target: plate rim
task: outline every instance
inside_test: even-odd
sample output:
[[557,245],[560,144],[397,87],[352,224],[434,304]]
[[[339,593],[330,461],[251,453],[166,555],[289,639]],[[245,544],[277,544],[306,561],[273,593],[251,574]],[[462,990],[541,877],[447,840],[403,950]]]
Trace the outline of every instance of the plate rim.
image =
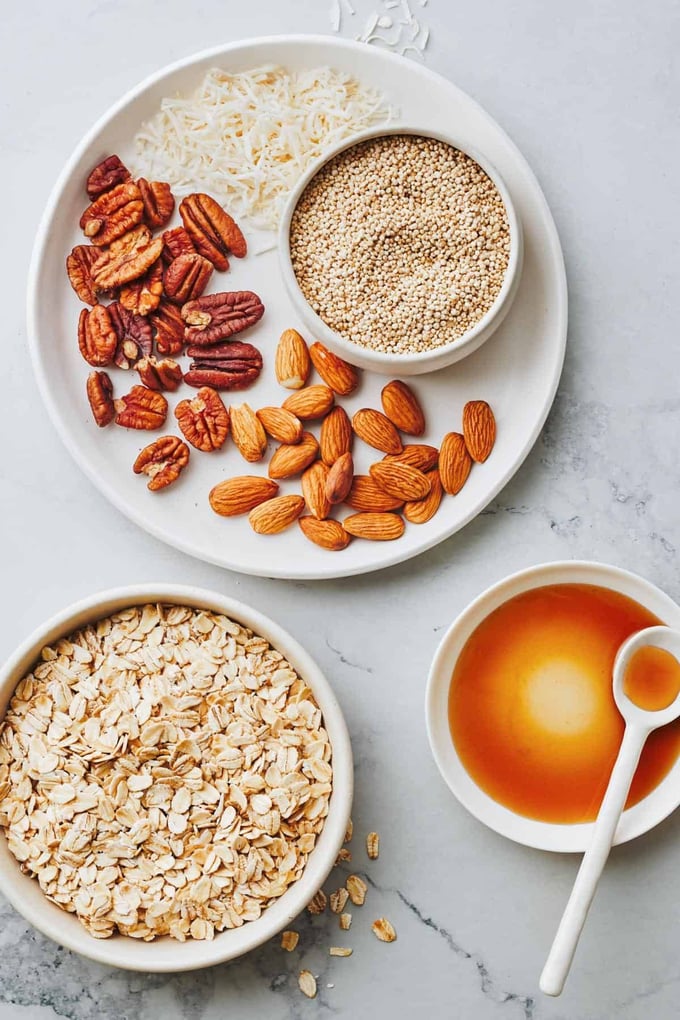
[[[568,323],[568,292],[565,263],[558,232],[544,193],[532,168],[518,147],[504,129],[474,98],[445,76],[425,66],[415,65],[419,74],[432,82],[443,82],[470,103],[478,115],[499,132],[528,176],[540,201],[547,242],[556,263],[558,291],[555,310],[559,347],[554,373],[537,419],[518,456],[474,506],[450,528],[430,538],[425,538],[414,548],[399,549],[398,543],[393,543],[384,559],[378,564],[346,566],[334,560],[338,566],[279,570],[273,560],[267,568],[245,567],[196,549],[180,537],[172,535],[119,497],[115,486],[93,470],[78,449],[62,419],[43,366],[38,340],[38,308],[40,270],[45,257],[50,225],[62,191],[82,155],[102,128],[131,102],[165,77],[187,67],[249,46],[283,44],[303,46],[331,45],[341,50],[366,52],[367,43],[320,34],[283,33],[242,39],[201,50],[163,66],[145,77],[106,109],[84,134],[67,159],[51,190],[36,232],[27,277],[26,301],[27,341],[35,377],[41,397],[59,437],[78,466],[98,491],[125,517],[163,543],[195,559],[245,575],[291,580],[328,580],[377,572],[414,558],[445,541],[465,527],[482,512],[519,470],[538,439],[553,404],[561,378],[566,351]],[[372,52],[375,59],[397,64],[407,58],[375,47]]]

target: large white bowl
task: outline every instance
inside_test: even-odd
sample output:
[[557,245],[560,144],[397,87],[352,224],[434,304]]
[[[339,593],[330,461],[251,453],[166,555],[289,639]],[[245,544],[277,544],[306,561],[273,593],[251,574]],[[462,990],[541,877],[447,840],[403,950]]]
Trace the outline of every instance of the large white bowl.
[[[455,363],[477,350],[501,324],[511,307],[520,279],[523,257],[523,240],[521,224],[505,182],[497,170],[482,153],[461,143],[455,136],[445,131],[404,124],[389,124],[375,127],[361,132],[331,148],[304,173],[289,197],[281,220],[278,249],[281,272],[288,293],[298,313],[312,333],[340,357],[361,368],[391,375],[414,375],[433,371]],[[324,165],[341,153],[365,141],[386,136],[405,134],[433,138],[460,150],[477,162],[498,189],[504,204],[509,224],[510,242],[509,260],[501,289],[492,306],[478,322],[459,338],[439,347],[416,353],[392,354],[371,349],[347,340],[329,326],[310,305],[300,287],[294,271],[290,254],[290,225],[296,207],[306,188]]]
[[267,639],[273,646],[282,653],[310,687],[321,709],[332,746],[333,787],[327,819],[301,878],[255,920],[217,935],[213,941],[189,941],[181,943],[164,936],[150,943],[119,935],[100,941],[91,936],[73,914],[64,911],[44,897],[37,881],[22,873],[4,838],[0,836],[0,891],[31,924],[58,943],[98,962],[143,972],[172,972],[196,969],[231,960],[255,948],[285,928],[301,912],[328,876],[343,842],[351,808],[353,789],[353,770],[351,746],[342,711],[325,676],[301,645],[275,622],[237,600],[196,587],[160,583],[132,586],[100,592],[67,608],[36,629],[0,670],[0,717],[4,716],[9,700],[19,680],[33,667],[43,647],[85,625],[129,606],[155,602],[186,605],[225,614]]
[[[559,561],[541,565],[515,573],[487,590],[471,603],[452,624],[440,643],[431,667],[426,694],[426,721],[431,748],[441,774],[456,797],[475,817],[497,832],[517,842],[540,849],[564,852],[583,852],[590,843],[594,823],[562,824],[544,822],[519,815],[494,800],[474,782],[459,758],[449,730],[448,707],[449,688],[457,659],[470,635],[490,613],[514,596],[546,585],[574,583],[595,585],[611,589],[635,600],[669,626],[680,628],[680,607],[657,587],[637,575],[616,567],[595,562]],[[680,757],[668,774],[648,796],[623,813],[614,840],[615,844],[623,843],[646,832],[667,817],[680,803]]]

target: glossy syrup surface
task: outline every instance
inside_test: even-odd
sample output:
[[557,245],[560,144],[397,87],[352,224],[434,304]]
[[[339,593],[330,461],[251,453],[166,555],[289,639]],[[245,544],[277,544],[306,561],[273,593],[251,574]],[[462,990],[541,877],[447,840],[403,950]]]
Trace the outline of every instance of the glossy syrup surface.
[[625,674],[623,688],[626,695],[640,708],[650,711],[659,711],[669,706],[676,698],[680,690],[680,662],[667,650],[650,646],[639,649],[632,655]]
[[[664,622],[633,600],[603,587],[570,584],[547,586],[513,597],[488,616],[469,637],[456,664],[449,693],[449,725],[458,754],[470,776],[488,795],[515,812],[538,820],[567,824],[595,819],[621,742],[624,724],[612,697],[612,667],[620,644],[635,631]],[[667,774],[680,752],[680,721],[654,731],[648,739],[629,794],[628,807],[645,797]]]

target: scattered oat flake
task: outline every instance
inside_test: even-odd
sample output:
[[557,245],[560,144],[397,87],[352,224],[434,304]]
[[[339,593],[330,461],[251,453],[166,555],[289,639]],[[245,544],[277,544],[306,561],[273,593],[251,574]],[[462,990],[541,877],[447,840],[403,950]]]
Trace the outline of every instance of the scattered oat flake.
[[288,952],[291,952],[295,950],[298,944],[299,936],[298,932],[291,930],[287,930],[281,933],[281,948]]
[[341,887],[330,895],[330,908],[332,912],[339,914],[342,912],[349,896],[348,890],[344,887]]
[[364,881],[357,875],[353,874],[347,877],[346,886],[349,897],[354,905],[359,906],[363,905],[368,887]]
[[311,972],[307,970],[303,970],[299,972],[298,984],[300,989],[308,998],[312,998],[316,997],[317,991],[317,984],[316,980]]
[[347,957],[351,956],[353,951],[352,948],[346,947],[342,947],[332,946],[329,950],[329,955],[337,957]]
[[339,850],[335,863],[336,867],[337,866],[342,863],[349,863],[352,859],[352,855],[351,851],[347,848],[344,847]]
[[374,860],[378,858],[379,854],[379,834],[376,832],[369,832],[366,838],[366,848],[369,859]]
[[349,913],[341,913],[339,920],[339,925],[342,930],[349,930],[351,926],[352,920],[352,915]]
[[380,941],[387,942],[392,942],[396,940],[397,936],[394,928],[390,922],[384,917],[376,920],[372,926],[372,931]]
[[347,843],[351,841],[353,834],[353,822],[351,818],[348,821],[348,822],[343,842]]
[[306,908],[310,914],[315,915],[321,914],[325,911],[327,903],[327,898],[323,890],[319,890],[308,904]]

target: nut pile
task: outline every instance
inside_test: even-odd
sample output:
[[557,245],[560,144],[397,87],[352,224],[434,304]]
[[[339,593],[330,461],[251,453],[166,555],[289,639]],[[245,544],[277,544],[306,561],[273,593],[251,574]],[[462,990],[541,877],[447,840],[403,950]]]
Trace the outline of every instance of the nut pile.
[[[364,905],[369,886],[359,874],[351,874],[346,877],[344,884],[328,895],[321,888],[307,906],[308,913],[315,916],[324,914],[328,905],[333,914],[338,915],[338,926],[343,931],[348,931],[352,924],[352,914],[344,911],[348,900],[352,905],[360,907]],[[397,934],[391,922],[386,917],[381,917],[372,922],[371,929],[378,941],[389,943],[396,941]],[[317,982],[315,977],[308,969],[302,969],[298,976],[298,987],[309,999],[317,996]],[[281,949],[292,953],[297,949],[299,941],[299,932],[290,929],[282,932],[280,942]],[[369,832],[366,838],[366,850],[369,860],[374,861],[378,859],[380,842],[378,832]],[[352,947],[331,945],[328,951],[330,956],[344,958],[351,956],[353,951]],[[352,852],[346,845],[341,849],[335,863],[336,867],[352,861]],[[345,845],[352,840],[353,832],[353,824],[350,818],[344,841]]]
[[[230,409],[232,438],[245,460],[253,464],[265,459],[269,436],[280,443],[268,462],[268,477],[249,474],[228,478],[215,485],[209,495],[210,506],[224,518],[247,514],[252,528],[261,535],[278,534],[297,522],[306,539],[331,552],[345,549],[353,537],[377,541],[397,540],[405,533],[405,520],[413,524],[427,523],[436,513],[445,494],[456,495],[465,484],[474,462],[483,463],[495,444],[496,422],[489,404],[480,400],[468,401],[463,410],[462,432],[447,432],[439,448],[423,443],[403,443],[402,436],[420,438],[426,430],[425,414],[412,388],[397,379],[382,388],[382,411],[367,407],[359,410],[350,418],[335,397],[352,394],[359,382],[358,371],[316,341],[309,349],[299,332],[289,329],[282,334],[276,353],[276,370],[279,383],[293,391],[280,407],[268,407],[255,411],[247,403]],[[355,474],[352,450],[354,436],[385,456],[371,465],[367,475]],[[301,494],[279,494],[279,482],[299,475]],[[333,508],[342,504],[355,511],[341,521],[331,518]],[[312,364],[324,383],[307,385]],[[318,438],[309,429],[310,423],[321,421]]]
[[301,875],[327,814],[332,785],[331,747],[318,706],[303,679],[267,641],[224,616],[182,606],[146,605],[121,611],[43,649],[40,661],[17,687],[0,730],[0,825],[22,870],[37,879],[48,899],[76,915],[95,938],[106,938],[117,932],[148,941],[165,934],[177,939],[212,939],[215,933],[255,919]]
[[[183,400],[174,411],[180,430],[191,445],[206,453],[220,448],[226,438],[230,419],[217,390],[244,390],[258,378],[264,362],[258,349],[233,337],[259,321],[265,309],[258,296],[248,290],[203,294],[215,270],[227,271],[231,255],[242,259],[248,250],[244,236],[232,217],[208,194],[191,193],[178,205],[183,224],[153,237],[153,231],[167,226],[176,204],[168,183],[133,179],[117,155],[111,155],[92,170],[85,185],[91,202],[79,221],[89,243],[75,246],[65,262],[74,293],[85,303],[78,322],[78,346],[83,357],[94,369],[87,381],[87,395],[95,422],[102,428],[111,424],[145,431],[163,428],[169,409],[164,392],[175,392],[183,382],[199,390],[194,400]],[[134,466],[135,472],[148,474],[152,492],[174,482],[189,461],[190,447],[175,436],[164,436],[142,451]],[[137,370],[140,382],[119,399],[114,399],[113,382],[105,367]],[[185,372],[175,358],[185,350],[192,362]]]
[[328,326],[352,343],[386,353],[411,354],[430,350],[459,339],[487,313],[500,292],[509,261],[510,231],[504,203],[496,186],[478,164],[465,153],[437,140],[412,135],[389,135],[358,144],[331,159],[312,180],[301,197],[290,224],[290,251],[294,272],[307,301]]

